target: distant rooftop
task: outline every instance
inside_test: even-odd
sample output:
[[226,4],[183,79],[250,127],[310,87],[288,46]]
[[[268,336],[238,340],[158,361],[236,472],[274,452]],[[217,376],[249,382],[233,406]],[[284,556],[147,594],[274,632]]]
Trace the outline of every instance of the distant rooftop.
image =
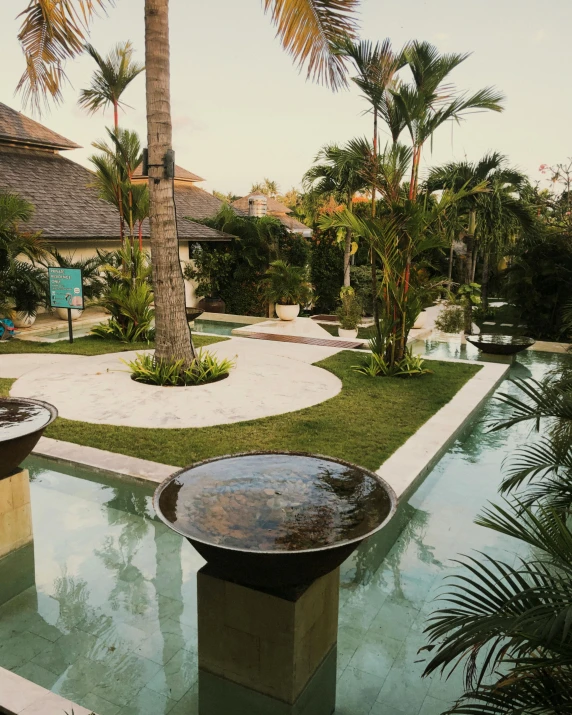
[[[278,213],[287,214],[292,213],[291,209],[275,199],[271,197],[267,197],[267,209],[268,213],[273,214]],[[249,199],[251,196],[258,195],[259,191],[248,195],[237,200],[232,203],[232,206],[242,212],[246,212],[248,215],[249,205]]]
[[63,150],[81,148],[80,146],[0,102],[0,143],[57,150]]

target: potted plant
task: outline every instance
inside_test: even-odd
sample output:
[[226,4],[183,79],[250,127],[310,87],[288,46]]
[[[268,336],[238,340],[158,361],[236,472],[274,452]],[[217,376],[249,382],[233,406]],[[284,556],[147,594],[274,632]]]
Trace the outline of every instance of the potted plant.
[[276,313],[281,320],[290,321],[295,319],[299,315],[301,305],[305,305],[312,300],[312,287],[308,281],[305,268],[291,265],[282,260],[273,261],[266,272],[265,287],[265,295],[270,302],[275,304]]
[[195,293],[200,299],[196,306],[200,310],[207,312],[222,313],[226,312],[226,304],[221,295],[224,286],[229,284],[232,269],[233,255],[224,249],[204,249],[200,245],[194,247],[192,253],[192,260],[186,264],[183,270],[184,279],[195,284]]
[[363,307],[361,301],[352,287],[347,286],[342,288],[340,292],[340,305],[336,313],[340,324],[338,328],[338,333],[339,337],[352,339],[357,337],[359,324],[360,324],[363,312]]

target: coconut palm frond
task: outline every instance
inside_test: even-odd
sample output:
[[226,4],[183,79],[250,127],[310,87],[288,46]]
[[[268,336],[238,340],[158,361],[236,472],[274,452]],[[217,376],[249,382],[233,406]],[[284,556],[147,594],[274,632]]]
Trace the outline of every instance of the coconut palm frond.
[[285,50],[297,61],[300,68],[307,64],[308,77],[325,84],[335,90],[347,86],[345,60],[337,50],[340,40],[346,36],[354,38],[357,32],[356,11],[359,4],[358,0],[264,0],[264,11],[271,14],[272,22],[277,28],[277,35],[280,39]]
[[113,0],[60,0],[56,3],[51,0],[30,0],[27,6],[19,15],[22,19],[18,38],[25,56],[26,68],[17,86],[17,91],[21,91],[24,105],[31,104],[34,109],[40,113],[44,102],[51,98],[57,103],[62,99],[61,87],[66,80],[64,68],[65,61],[81,54],[89,24],[97,11],[113,4]]

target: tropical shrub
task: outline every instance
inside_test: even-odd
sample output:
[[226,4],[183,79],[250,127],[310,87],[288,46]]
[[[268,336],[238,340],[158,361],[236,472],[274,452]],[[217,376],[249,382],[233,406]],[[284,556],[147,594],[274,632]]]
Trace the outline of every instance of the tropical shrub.
[[235,361],[228,359],[220,359],[210,353],[199,350],[195,359],[187,367],[182,360],[174,362],[158,360],[151,353],[138,353],[134,361],[123,361],[129,368],[133,380],[146,384],[164,386],[195,386],[218,381],[224,379],[235,365]]
[[461,306],[454,304],[450,304],[440,312],[435,321],[435,326],[437,329],[446,333],[460,333],[464,328],[465,322],[464,311]]
[[356,294],[353,288],[348,286],[343,288],[340,292],[340,305],[336,313],[342,329],[347,330],[355,330],[360,324],[363,312],[363,308],[360,300]]
[[506,272],[505,295],[508,301],[516,307],[522,322],[526,323],[533,337],[551,340],[558,340],[562,334],[562,314],[564,306],[570,299],[572,280],[572,242],[566,234],[539,235],[533,240],[522,246],[513,258]]
[[9,287],[10,301],[14,311],[23,313],[29,316],[35,317],[39,308],[44,307],[48,305],[48,285],[47,274],[45,270],[36,266],[22,262],[19,266],[17,272],[11,277]]
[[[350,268],[350,282],[362,304],[367,315],[373,315],[373,303],[372,280],[371,266],[367,265],[357,265]],[[381,271],[377,270],[377,282],[380,283],[382,276]]]
[[[316,231],[314,239],[310,263],[310,279],[315,291],[314,307],[318,312],[330,314],[334,312],[338,302],[340,290],[343,284],[343,251],[335,236],[335,232],[322,232]],[[364,305],[369,305],[364,301]]]
[[295,266],[304,267],[308,265],[310,261],[312,249],[310,241],[301,234],[292,234],[285,232],[279,238],[279,253],[281,258],[288,263]]
[[312,298],[312,287],[307,278],[307,272],[305,268],[291,265],[282,260],[278,260],[271,263],[265,275],[264,288],[267,299],[274,303],[286,305],[294,305],[299,304],[303,307],[310,302]]
[[530,554],[515,560],[481,556],[464,560],[465,571],[453,576],[443,600],[446,605],[432,614],[426,631],[430,639],[429,651],[436,651],[426,669],[426,675],[439,671],[448,674],[460,666],[464,669],[465,691],[449,712],[476,715],[558,715],[572,712],[572,635],[570,616],[572,612],[572,531],[569,517],[572,509],[572,382],[569,369],[555,379],[553,375],[542,381],[515,381],[525,395],[525,400],[506,393],[499,399],[512,408],[512,416],[492,428],[505,429],[521,422],[529,422],[544,432],[538,441],[529,441],[512,455],[501,491],[506,497],[504,506],[492,505],[475,521],[479,525],[512,537],[529,548]]
[[[359,373],[372,377],[413,377],[431,373],[432,371],[424,367],[424,359],[419,355],[413,355],[410,348],[406,349],[405,353],[402,359],[391,363],[385,359],[383,352],[373,346],[372,352],[366,357],[361,365],[353,366],[352,369]],[[375,337],[372,341],[375,347]]]
[[109,320],[95,326],[91,332],[96,336],[115,339],[127,343],[143,341],[150,341],[154,339],[154,324],[153,293],[151,285],[151,268],[149,254],[125,241],[124,247],[115,252],[100,256],[102,263],[101,269],[104,282],[103,293],[99,302],[111,315]]

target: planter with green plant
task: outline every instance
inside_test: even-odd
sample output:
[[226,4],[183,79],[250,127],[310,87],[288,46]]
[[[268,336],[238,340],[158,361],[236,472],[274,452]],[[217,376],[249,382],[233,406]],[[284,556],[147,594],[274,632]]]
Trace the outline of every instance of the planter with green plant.
[[449,304],[440,312],[435,321],[435,328],[442,332],[450,334],[458,334],[463,332],[465,321],[464,311],[462,307],[456,304]]
[[290,321],[295,319],[300,311],[300,307],[310,303],[313,293],[311,284],[307,280],[307,268],[290,265],[281,259],[271,263],[265,275],[264,287],[266,297],[270,302],[275,304],[276,313],[281,320]]
[[358,327],[361,321],[363,312],[363,307],[361,301],[352,287],[348,286],[342,288],[340,292],[340,305],[336,313],[340,324],[338,331],[339,337],[346,338],[356,338],[358,333]]

